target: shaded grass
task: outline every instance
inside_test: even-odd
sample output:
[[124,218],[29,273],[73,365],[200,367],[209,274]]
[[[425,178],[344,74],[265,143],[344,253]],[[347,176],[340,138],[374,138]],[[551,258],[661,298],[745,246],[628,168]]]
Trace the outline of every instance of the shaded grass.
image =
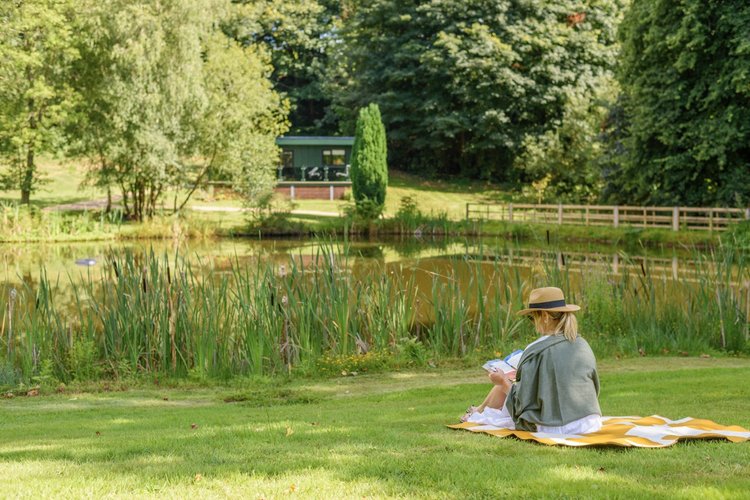
[[[125,393],[70,394],[0,401],[5,418],[0,421],[0,461],[4,472],[0,479],[0,490],[6,496],[143,496],[147,497],[234,496],[276,498],[297,494],[314,498],[351,497],[495,498],[509,496],[538,497],[677,498],[741,498],[750,488],[750,444],[715,441],[682,443],[668,449],[652,450],[608,448],[590,449],[557,448],[445,429],[469,403],[479,401],[489,386],[480,369],[353,377],[323,381],[300,381],[284,385],[281,389],[313,395],[318,401],[260,407],[223,401],[239,388],[140,389]],[[603,413],[610,415],[657,414],[672,418],[691,416],[713,419],[721,423],[750,426],[750,387],[738,382],[750,376],[750,360],[696,360],[693,368],[685,368],[686,359],[606,361],[601,368]],[[242,390],[252,391],[256,386],[249,382]],[[712,388],[696,395],[695,387]]]

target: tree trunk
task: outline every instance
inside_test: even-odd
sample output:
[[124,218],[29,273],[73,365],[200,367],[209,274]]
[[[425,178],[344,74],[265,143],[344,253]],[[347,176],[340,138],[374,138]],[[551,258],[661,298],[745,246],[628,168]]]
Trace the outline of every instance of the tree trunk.
[[[35,165],[35,153],[33,139],[28,142],[27,148],[26,163],[23,177],[20,188],[21,190],[21,203],[28,205],[30,204],[30,197],[34,181]],[[37,128],[34,111],[34,100],[30,98],[28,102],[29,120],[29,129],[33,131]]]
[[131,212],[129,201],[129,192],[126,187],[124,183],[120,180],[120,187],[123,197],[124,216],[129,219]]

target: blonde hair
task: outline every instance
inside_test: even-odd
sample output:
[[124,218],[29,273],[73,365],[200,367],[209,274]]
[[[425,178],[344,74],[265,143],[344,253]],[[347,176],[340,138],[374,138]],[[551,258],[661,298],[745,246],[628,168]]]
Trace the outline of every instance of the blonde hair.
[[541,332],[541,327],[545,325],[542,322],[542,313],[548,314],[556,324],[553,333],[556,334],[562,334],[571,342],[577,338],[578,330],[577,317],[571,312],[561,312],[539,311],[533,315],[534,324],[536,329]]

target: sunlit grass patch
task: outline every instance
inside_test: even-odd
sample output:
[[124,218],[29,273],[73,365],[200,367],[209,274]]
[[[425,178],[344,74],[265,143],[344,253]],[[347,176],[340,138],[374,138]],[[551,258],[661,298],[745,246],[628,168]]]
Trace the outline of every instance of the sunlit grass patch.
[[[721,441],[689,442],[658,450],[607,448],[583,449],[561,448],[449,430],[443,424],[454,422],[469,402],[477,402],[489,387],[485,377],[479,369],[382,374],[321,380],[301,380],[274,385],[246,381],[244,387],[138,388],[130,392],[58,395],[0,400],[0,437],[0,490],[4,496],[94,496],[187,497],[223,496],[276,498],[297,495],[314,498],[391,497],[449,498],[462,497],[599,497],[604,498],[689,497],[742,497],[750,487],[750,443],[733,444]],[[696,367],[686,369],[684,358],[663,358],[659,360],[631,360],[638,371],[625,370],[629,360],[603,362],[601,406],[606,415],[658,413],[669,417],[692,416],[712,419],[724,424],[750,425],[750,387],[740,382],[750,377],[750,360],[728,358],[696,361]],[[280,393],[287,390],[312,397],[315,401],[265,405],[228,403],[223,400],[236,393]],[[710,387],[697,396],[688,387]]]

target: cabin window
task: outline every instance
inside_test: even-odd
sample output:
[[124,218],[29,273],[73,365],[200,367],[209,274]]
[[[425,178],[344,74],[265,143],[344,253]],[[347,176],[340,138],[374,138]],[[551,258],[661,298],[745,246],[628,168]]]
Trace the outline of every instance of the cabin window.
[[282,150],[281,156],[282,168],[294,168],[294,155],[293,151],[289,150]]
[[323,166],[331,167],[342,166],[346,165],[346,155],[344,149],[331,149],[327,150],[323,150]]

